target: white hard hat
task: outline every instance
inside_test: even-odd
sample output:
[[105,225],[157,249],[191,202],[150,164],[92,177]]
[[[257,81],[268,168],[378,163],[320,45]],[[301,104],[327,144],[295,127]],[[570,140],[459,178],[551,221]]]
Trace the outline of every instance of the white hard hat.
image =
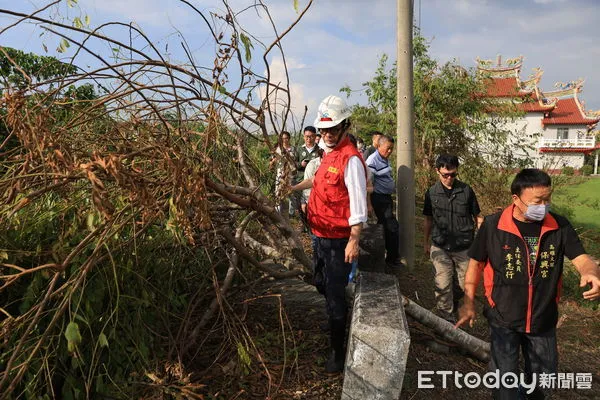
[[324,128],[328,128],[336,126],[344,120],[351,116],[352,112],[343,99],[337,96],[330,95],[321,102],[318,108],[317,117],[314,123],[314,126],[321,129]]

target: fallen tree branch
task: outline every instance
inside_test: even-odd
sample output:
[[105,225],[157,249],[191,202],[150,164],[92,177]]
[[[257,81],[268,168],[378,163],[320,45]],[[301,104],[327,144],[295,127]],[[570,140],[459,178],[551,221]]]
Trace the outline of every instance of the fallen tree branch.
[[453,324],[437,316],[433,313],[412,301],[403,295],[403,303],[406,313],[424,325],[432,329],[443,338],[459,345],[460,347],[479,360],[486,362],[490,360],[490,344],[465,332],[461,329],[456,329]]
[[257,261],[255,257],[247,251],[245,247],[231,235],[231,233],[225,230],[222,230],[219,232],[223,238],[224,238],[238,251],[239,255],[245,259],[250,262],[250,264],[269,275],[275,278],[280,279],[303,275],[308,271],[301,269],[295,269],[283,272],[272,269],[268,266],[270,264],[263,264]]
[[266,257],[271,258],[279,259],[284,258],[282,253],[276,249],[270,246],[261,243],[255,239],[246,232],[245,231],[242,237],[245,244],[252,249],[261,253],[265,255]]

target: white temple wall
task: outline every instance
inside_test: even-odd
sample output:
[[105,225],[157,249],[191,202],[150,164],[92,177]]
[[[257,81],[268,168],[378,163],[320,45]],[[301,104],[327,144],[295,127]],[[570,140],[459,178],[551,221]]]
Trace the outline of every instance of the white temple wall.
[[[543,118],[543,113],[539,112],[531,112],[513,121],[506,122],[505,129],[509,130],[513,136],[508,142],[514,144],[514,150],[513,155],[518,159],[524,159],[529,158],[532,162],[531,166],[539,168],[558,169],[568,166],[578,169],[584,165],[584,153],[570,153],[540,152],[539,147],[558,147],[561,145],[555,142],[559,139],[559,128],[568,128],[568,136],[563,139],[572,140],[581,140],[589,137],[586,128],[579,125],[549,125],[544,127],[541,122]],[[524,148],[516,143],[526,143],[528,147]]]
[[536,167],[539,168],[554,170],[559,170],[565,167],[571,167],[577,170],[584,166],[584,154],[580,153],[556,153],[542,153],[542,157],[539,158]]

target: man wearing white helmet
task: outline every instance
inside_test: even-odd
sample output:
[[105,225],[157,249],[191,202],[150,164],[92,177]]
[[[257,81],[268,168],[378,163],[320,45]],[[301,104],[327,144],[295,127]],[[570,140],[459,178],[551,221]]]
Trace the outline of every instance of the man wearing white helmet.
[[344,350],[347,313],[347,305],[345,297],[345,288],[347,284],[352,262],[358,258],[359,250],[359,239],[363,222],[367,222],[366,168],[359,152],[348,138],[351,110],[342,99],[336,96],[328,96],[320,104],[314,126],[318,128],[322,136],[319,144],[325,151],[321,164],[314,177],[304,181],[294,187],[295,191],[312,187],[308,203],[308,221],[317,242],[317,250],[314,256],[314,279],[318,290],[325,295],[330,328],[331,352],[326,364],[326,371],[330,373],[340,372],[343,368],[345,354]]

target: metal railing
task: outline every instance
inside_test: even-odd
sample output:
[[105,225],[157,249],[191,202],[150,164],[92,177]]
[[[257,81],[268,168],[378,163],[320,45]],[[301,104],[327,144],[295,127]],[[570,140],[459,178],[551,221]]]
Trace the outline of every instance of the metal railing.
[[591,138],[555,139],[544,138],[540,138],[539,147],[564,148],[595,148],[595,138]]

